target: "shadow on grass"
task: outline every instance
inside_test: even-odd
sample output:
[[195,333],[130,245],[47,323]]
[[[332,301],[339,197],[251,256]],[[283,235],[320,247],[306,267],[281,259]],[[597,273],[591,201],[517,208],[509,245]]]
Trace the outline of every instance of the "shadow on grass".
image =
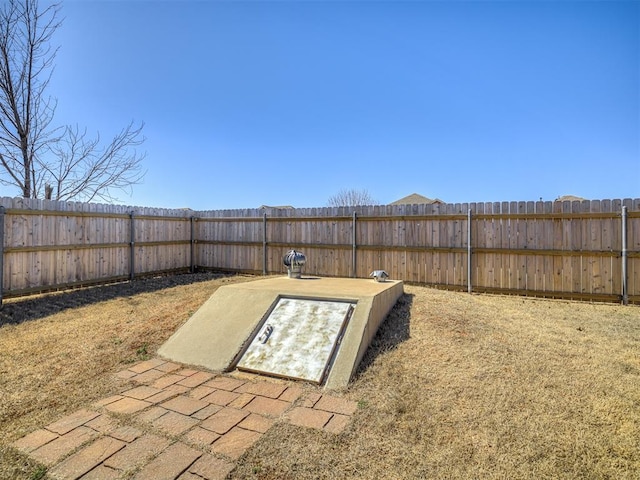
[[372,364],[378,356],[386,352],[397,348],[397,346],[410,338],[410,328],[411,310],[414,294],[404,293],[398,300],[387,317],[381,325],[372,342],[365,354],[355,374],[354,379],[362,375]]
[[181,285],[187,285],[227,277],[232,275],[216,273],[196,273],[192,274],[181,274],[137,279],[131,282],[126,282],[41,295],[34,297],[27,297],[6,302],[0,310],[0,326],[10,324],[16,325],[24,322],[38,319],[70,309],[97,303],[117,298],[126,297],[143,293],[149,293]]

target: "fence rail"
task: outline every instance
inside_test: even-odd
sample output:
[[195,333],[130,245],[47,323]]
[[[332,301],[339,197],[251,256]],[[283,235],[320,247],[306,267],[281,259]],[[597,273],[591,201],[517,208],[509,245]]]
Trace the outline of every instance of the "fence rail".
[[0,270],[2,274],[0,298],[42,291],[132,279],[144,275],[205,269],[258,273],[285,273],[281,258],[291,247],[303,251],[307,257],[305,273],[310,275],[365,278],[373,270],[384,269],[395,279],[461,290],[640,303],[640,199],[569,202],[518,202],[290,209],[203,211],[160,209],[0,198]]

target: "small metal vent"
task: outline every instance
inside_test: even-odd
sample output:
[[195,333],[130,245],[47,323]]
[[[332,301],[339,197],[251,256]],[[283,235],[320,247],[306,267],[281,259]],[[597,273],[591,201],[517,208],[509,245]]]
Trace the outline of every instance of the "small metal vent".
[[301,278],[301,272],[302,268],[306,262],[306,258],[304,254],[300,252],[294,250],[290,250],[283,258],[283,264],[287,267],[288,273],[289,278]]

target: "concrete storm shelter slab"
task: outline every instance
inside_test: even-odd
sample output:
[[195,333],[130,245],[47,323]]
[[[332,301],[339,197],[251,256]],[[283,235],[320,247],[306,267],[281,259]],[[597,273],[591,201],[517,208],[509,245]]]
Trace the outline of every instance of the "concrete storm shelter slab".
[[185,324],[174,333],[157,351],[160,356],[182,363],[200,366],[216,371],[230,371],[236,368],[268,375],[305,380],[334,388],[346,387],[357,368],[380,325],[403,292],[403,284],[399,281],[376,282],[372,280],[358,279],[304,277],[298,280],[283,277],[265,279],[220,287]]

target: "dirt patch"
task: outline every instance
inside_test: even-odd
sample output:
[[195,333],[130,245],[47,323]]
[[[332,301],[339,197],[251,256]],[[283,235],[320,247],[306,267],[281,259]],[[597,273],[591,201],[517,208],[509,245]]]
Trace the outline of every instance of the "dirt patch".
[[[638,478],[640,471],[640,307],[456,293],[405,285],[405,293],[379,331],[350,389],[337,393],[358,402],[359,407],[346,431],[339,435],[283,424],[276,424],[238,463],[230,478],[290,479],[387,478]],[[0,478],[37,479],[41,468],[9,447],[12,441],[121,388],[112,374],[134,361],[153,356],[157,348],[221,285],[254,279],[250,277],[219,277],[203,274],[160,279],[8,302],[3,310],[3,324],[0,333]]]

